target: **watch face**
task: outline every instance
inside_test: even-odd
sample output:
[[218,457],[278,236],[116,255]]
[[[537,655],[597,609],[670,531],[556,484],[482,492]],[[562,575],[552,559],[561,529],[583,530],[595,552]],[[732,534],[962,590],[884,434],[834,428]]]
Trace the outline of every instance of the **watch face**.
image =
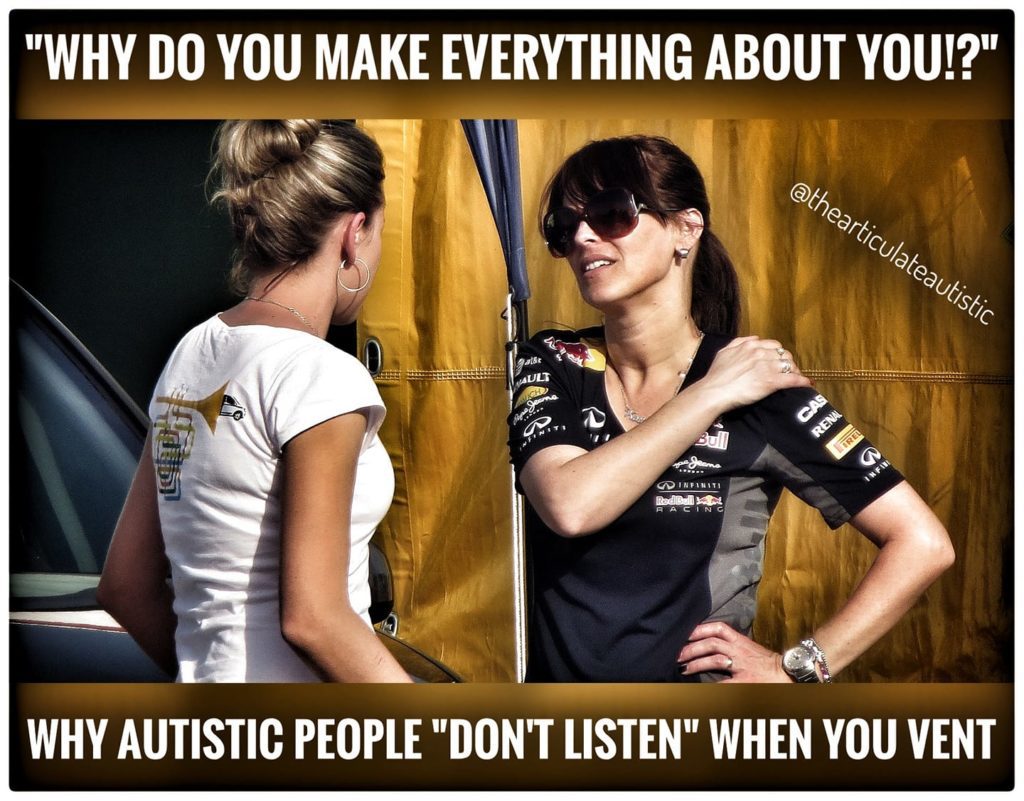
[[784,667],[789,671],[795,670],[808,667],[812,665],[814,659],[813,655],[809,649],[802,645],[798,645],[786,652],[784,659]]

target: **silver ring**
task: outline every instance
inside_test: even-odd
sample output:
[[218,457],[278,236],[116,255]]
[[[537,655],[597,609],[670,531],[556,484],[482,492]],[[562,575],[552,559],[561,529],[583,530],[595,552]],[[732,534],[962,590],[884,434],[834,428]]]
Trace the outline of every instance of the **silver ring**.
[[778,355],[781,359],[785,354],[785,349],[782,347],[778,347],[776,350]]
[[734,663],[732,658],[727,657],[727,662],[725,667],[726,671],[732,668]]
[[788,360],[780,360],[781,373],[788,374],[792,372],[792,363]]

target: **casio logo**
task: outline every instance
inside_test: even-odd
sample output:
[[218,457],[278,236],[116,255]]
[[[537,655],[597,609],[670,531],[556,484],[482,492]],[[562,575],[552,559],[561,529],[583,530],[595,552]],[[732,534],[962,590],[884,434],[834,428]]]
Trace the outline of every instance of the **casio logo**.
[[826,400],[823,396],[819,394],[809,402],[809,404],[803,407],[798,411],[796,416],[799,422],[806,423],[815,416],[820,409],[828,405]]

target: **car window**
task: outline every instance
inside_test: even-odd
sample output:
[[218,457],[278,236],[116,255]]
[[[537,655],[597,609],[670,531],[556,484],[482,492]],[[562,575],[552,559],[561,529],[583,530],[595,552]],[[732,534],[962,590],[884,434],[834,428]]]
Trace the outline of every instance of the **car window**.
[[62,333],[28,306],[12,310],[11,387],[11,522],[10,557],[12,609],[70,608],[95,605],[94,590],[118,515],[132,477],[142,441],[138,422],[123,412],[123,402],[113,397],[90,365],[62,340]]

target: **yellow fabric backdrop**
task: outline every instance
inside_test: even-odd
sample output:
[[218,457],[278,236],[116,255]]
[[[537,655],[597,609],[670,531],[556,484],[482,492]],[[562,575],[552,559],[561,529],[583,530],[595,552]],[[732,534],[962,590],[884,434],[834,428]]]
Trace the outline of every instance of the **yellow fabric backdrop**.
[[[548,255],[536,229],[539,192],[565,156],[591,139],[641,131],[668,136],[694,157],[709,183],[713,227],[729,250],[740,274],[744,303],[743,332],[778,338],[793,349],[802,368],[904,473],[949,528],[959,560],[897,628],[844,673],[844,680],[996,681],[1010,679],[1011,596],[1012,278],[1010,148],[1003,123],[984,121],[788,121],[616,120],[591,122],[520,121],[520,140],[532,331],[553,323],[577,327],[600,321],[596,312],[580,303],[569,270]],[[511,514],[508,493],[503,354],[505,277],[500,245],[459,121],[366,121],[387,154],[387,221],[382,269],[361,319],[360,337],[375,336],[384,344],[385,372],[378,381],[389,412],[382,434],[397,468],[397,499],[380,535],[394,570],[403,633],[472,680],[511,680],[514,676]],[[832,534],[814,511],[785,495],[770,527],[755,637],[780,650],[826,619],[852,590],[875,550],[848,525]],[[827,202],[896,243],[942,277],[984,297],[994,313],[986,327],[822,217],[823,213],[791,201],[790,188],[798,181],[827,194]]]

